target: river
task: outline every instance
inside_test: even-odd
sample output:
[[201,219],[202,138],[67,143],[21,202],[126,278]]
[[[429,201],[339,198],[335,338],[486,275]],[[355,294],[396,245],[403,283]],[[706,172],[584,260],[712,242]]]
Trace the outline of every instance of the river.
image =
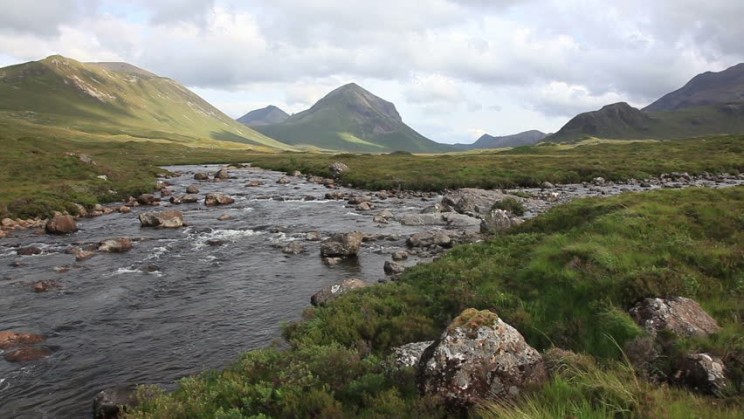
[[[231,180],[194,182],[195,172],[217,172],[219,166],[181,166],[166,168],[176,174],[167,179],[174,194],[182,195],[188,185],[198,183],[201,199],[208,192],[224,192],[237,200],[229,206],[207,207],[200,203],[172,206],[182,211],[188,227],[177,229],[141,228],[136,216],[141,212],[159,208],[138,207],[128,214],[115,214],[79,220],[79,232],[68,236],[50,236],[36,230],[15,231],[0,242],[0,329],[36,333],[46,336],[45,346],[53,350],[49,358],[24,364],[10,363],[0,358],[0,418],[92,418],[91,400],[98,391],[121,384],[146,383],[161,384],[171,389],[178,378],[208,370],[223,368],[244,352],[266,346],[280,338],[281,324],[299,319],[312,294],[330,284],[353,276],[372,283],[385,279],[383,265],[394,252],[404,247],[409,234],[448,226],[406,226],[394,221],[384,225],[373,221],[373,216],[385,208],[396,215],[419,213],[441,201],[439,196],[375,199],[372,211],[358,211],[345,200],[324,199],[329,189],[300,177],[291,177],[288,185],[276,183],[285,174],[248,167],[230,169]],[[533,216],[558,203],[585,196],[596,196],[669,187],[700,186],[723,187],[744,183],[744,176],[679,183],[661,181],[653,184],[565,185],[545,190],[522,190],[540,199],[527,200],[527,216]],[[329,266],[321,260],[318,241],[307,241],[307,233],[317,231],[324,238],[334,233],[356,231],[380,238],[364,244],[357,259]],[[89,246],[113,237],[131,237],[135,244],[131,251],[121,254],[102,253],[78,263],[68,249]],[[300,241],[307,251],[297,255],[285,255],[280,248],[292,241]],[[32,288],[36,280],[57,282],[61,287],[37,294]],[[32,256],[18,256],[18,248],[37,246],[43,253]],[[365,193],[344,187],[334,190],[348,195]],[[403,264],[410,266],[428,258],[413,256]],[[457,231],[478,229],[477,220]],[[164,198],[160,208],[171,207]],[[255,180],[260,186],[245,186]],[[225,213],[230,219],[218,221]]]

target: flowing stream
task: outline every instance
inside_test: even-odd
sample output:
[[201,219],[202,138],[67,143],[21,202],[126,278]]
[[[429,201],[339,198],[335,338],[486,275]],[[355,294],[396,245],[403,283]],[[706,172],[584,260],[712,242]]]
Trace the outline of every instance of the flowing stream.
[[[68,236],[51,236],[35,230],[16,231],[0,242],[0,329],[36,333],[46,336],[45,346],[53,350],[49,358],[27,363],[10,363],[0,357],[0,418],[92,418],[91,400],[99,390],[122,384],[149,383],[171,386],[180,377],[227,366],[243,352],[266,346],[280,337],[281,324],[299,319],[312,294],[330,284],[353,276],[372,283],[385,278],[383,266],[392,253],[404,247],[406,238],[414,233],[448,226],[404,226],[399,223],[379,224],[372,217],[385,208],[394,214],[419,213],[439,202],[441,197],[375,199],[372,211],[358,211],[344,200],[325,200],[328,188],[294,176],[286,186],[276,182],[284,174],[254,168],[230,169],[231,179],[223,181],[194,182],[194,172],[216,172],[218,166],[183,166],[167,168],[177,174],[168,180],[175,195],[182,195],[189,184],[199,183],[200,203],[172,206],[184,212],[187,227],[179,229],[141,228],[137,214],[171,206],[164,198],[160,208],[138,207],[128,214],[114,214],[78,221],[79,232]],[[318,241],[308,241],[306,233],[317,231],[323,239],[334,233],[357,230],[379,238],[364,244],[358,258],[329,266],[320,259]],[[629,184],[608,186],[568,185],[546,192],[535,189],[526,192],[547,197],[529,202],[528,216],[576,197],[643,190],[650,187]],[[88,246],[113,237],[131,237],[134,241],[133,250],[122,254],[102,253],[78,263],[68,249]],[[224,192],[237,200],[229,206],[205,207],[202,199],[207,192]],[[292,241],[300,241],[308,251],[297,255],[285,255],[280,248]],[[41,293],[33,292],[34,282],[53,280],[61,287]],[[710,182],[704,186],[720,187],[744,183],[742,176],[733,180]],[[18,256],[18,248],[37,246],[43,253],[32,256]],[[362,195],[361,191],[339,187],[338,192]],[[477,221],[456,230],[478,230]],[[415,256],[403,263],[410,266],[423,260]],[[261,181],[261,186],[247,187],[249,181]],[[230,219],[216,220],[225,213]]]

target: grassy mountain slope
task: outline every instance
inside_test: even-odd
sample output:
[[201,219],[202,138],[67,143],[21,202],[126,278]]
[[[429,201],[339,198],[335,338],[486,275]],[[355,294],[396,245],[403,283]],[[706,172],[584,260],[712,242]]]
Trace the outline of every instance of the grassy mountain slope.
[[289,147],[238,123],[175,81],[161,77],[125,63],[82,63],[60,56],[52,56],[43,60],[7,67],[0,69],[0,119],[40,129],[63,129],[104,136],[124,135],[138,138],[173,141],[186,144],[193,144],[221,140],[238,142],[264,149],[285,149]]
[[720,72],[708,72],[697,75],[681,88],[664,96],[642,110],[649,112],[674,111],[682,109],[736,102],[744,102],[744,62]]
[[331,92],[307,110],[294,115],[283,122],[278,124],[256,127],[258,131],[291,145],[310,146],[342,151],[361,152],[388,152],[400,150],[412,152],[434,152],[451,150],[449,146],[431,141],[404,124],[394,105],[376,96],[357,85],[352,83],[341,87]]
[[249,112],[236,120],[239,122],[248,126],[259,126],[280,123],[286,120],[290,115],[285,112],[281,109],[273,105],[270,105],[266,107]]

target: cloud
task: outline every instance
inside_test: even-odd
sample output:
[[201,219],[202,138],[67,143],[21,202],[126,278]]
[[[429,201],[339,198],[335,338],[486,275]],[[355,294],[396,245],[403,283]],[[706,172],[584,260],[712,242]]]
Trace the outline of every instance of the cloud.
[[625,101],[621,94],[610,92],[599,95],[592,94],[590,90],[583,86],[577,85],[572,85],[562,82],[553,82],[545,86],[538,88],[535,93],[529,99],[534,109],[548,116],[561,116],[569,118],[583,112],[592,111],[598,109],[607,104]]
[[465,100],[464,95],[458,84],[453,80],[447,77],[435,74],[421,76],[415,77],[411,84],[405,89],[405,97],[409,102],[422,104],[442,102],[451,105],[455,105]]
[[36,35],[42,37],[51,37],[60,35],[60,25],[74,22],[82,16],[88,10],[95,10],[97,1],[59,0],[45,0],[42,5],[35,1],[0,0],[0,32],[7,32],[28,35]]

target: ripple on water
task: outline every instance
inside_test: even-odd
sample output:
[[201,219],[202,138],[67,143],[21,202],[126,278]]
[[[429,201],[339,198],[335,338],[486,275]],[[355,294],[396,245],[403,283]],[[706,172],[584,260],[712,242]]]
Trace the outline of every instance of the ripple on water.
[[193,250],[199,250],[208,246],[210,241],[224,241],[235,242],[241,239],[264,234],[263,232],[257,231],[250,229],[215,229],[211,231],[194,233],[187,231],[188,239],[193,241]]

